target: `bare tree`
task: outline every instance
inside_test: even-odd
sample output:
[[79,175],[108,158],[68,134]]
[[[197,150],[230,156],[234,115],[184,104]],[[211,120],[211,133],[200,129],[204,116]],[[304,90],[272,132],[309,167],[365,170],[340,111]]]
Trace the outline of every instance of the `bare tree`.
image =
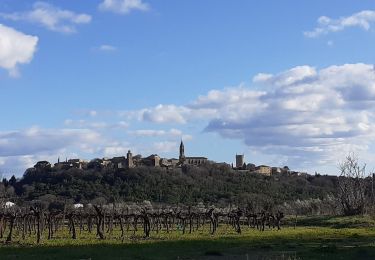
[[366,169],[366,165],[360,165],[357,157],[353,154],[349,154],[346,158],[344,162],[340,163],[339,167],[340,171],[340,175],[338,181],[339,193],[338,191],[339,200],[341,204],[343,211],[344,215],[355,215],[364,213],[366,201],[365,186],[365,179],[367,176]]

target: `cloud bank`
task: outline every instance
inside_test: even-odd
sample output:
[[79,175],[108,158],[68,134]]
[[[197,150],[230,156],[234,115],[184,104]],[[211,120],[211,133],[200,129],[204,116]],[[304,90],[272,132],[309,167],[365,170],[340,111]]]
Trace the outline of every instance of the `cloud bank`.
[[162,105],[138,111],[138,119],[159,124],[172,123],[188,124],[193,121],[199,120],[207,122],[205,131],[217,133],[226,138],[240,139],[251,149],[267,154],[287,157],[289,163],[296,165],[310,165],[333,162],[348,151],[366,151],[375,139],[375,71],[373,65],[359,63],[336,66],[332,66],[318,70],[310,66],[299,66],[274,75],[265,73],[256,75],[253,79],[252,87],[239,86],[220,90],[211,90],[207,95],[201,96],[191,103],[184,106],[168,105]]

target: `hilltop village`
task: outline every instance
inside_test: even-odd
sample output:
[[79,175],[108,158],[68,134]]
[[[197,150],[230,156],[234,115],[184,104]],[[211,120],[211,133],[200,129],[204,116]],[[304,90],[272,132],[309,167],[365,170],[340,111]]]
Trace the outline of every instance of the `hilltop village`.
[[218,164],[225,165],[232,168],[234,170],[246,172],[252,172],[268,176],[279,173],[294,175],[303,175],[307,173],[291,171],[288,166],[280,167],[273,167],[265,165],[256,165],[251,163],[245,164],[244,154],[236,154],[235,159],[235,165],[224,163],[217,163],[208,159],[208,158],[201,156],[193,157],[185,156],[185,149],[183,141],[181,141],[179,149],[179,158],[162,158],[156,154],[153,154],[144,158],[140,155],[133,155],[130,149],[125,156],[109,158],[95,158],[90,161],[79,159],[67,159],[64,161],[57,160],[59,161],[53,165],[47,161],[40,161],[35,164],[33,168],[37,170],[53,169],[60,170],[65,170],[73,168],[82,169],[94,169],[111,168],[118,169],[131,168],[143,166],[150,167],[162,167],[169,168],[171,167],[176,168],[184,166],[194,166],[198,167],[207,164]]

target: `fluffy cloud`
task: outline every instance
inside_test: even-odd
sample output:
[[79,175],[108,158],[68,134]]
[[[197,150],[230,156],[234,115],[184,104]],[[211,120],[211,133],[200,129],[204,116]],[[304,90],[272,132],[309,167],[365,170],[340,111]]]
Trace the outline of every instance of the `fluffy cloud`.
[[254,77],[253,82],[258,88],[250,88],[242,86],[210,91],[207,95],[198,97],[193,103],[184,106],[162,105],[139,111],[142,120],[160,123],[188,123],[194,120],[208,120],[206,131],[215,132],[226,138],[240,139],[252,149],[267,154],[286,157],[291,164],[305,164],[324,163],[335,160],[344,153],[351,151],[366,151],[375,139],[375,71],[373,65],[363,64],[346,64],[339,66],[332,66],[318,70],[309,66],[299,66],[277,74],[259,74]]
[[0,24],[0,67],[8,70],[11,76],[17,76],[18,74],[17,65],[21,64],[25,64],[29,63],[32,59],[36,50],[37,45],[38,41],[38,37],[25,34],[14,29]]
[[207,97],[209,100],[209,102],[220,102],[226,99],[224,96],[218,97],[215,101],[211,98],[218,94],[220,95],[218,91],[214,90],[209,93],[209,97],[200,96],[197,101],[191,104],[184,106],[178,106],[171,104],[166,105],[160,104],[154,107],[147,108],[136,111],[124,111],[119,114],[129,119],[133,119],[135,118],[141,121],[145,121],[153,123],[161,124],[170,123],[185,124],[189,121],[194,120],[199,120],[214,117],[217,112],[214,108],[210,107],[213,104],[205,104]]
[[186,122],[185,115],[189,114],[191,113],[190,109],[181,106],[181,107],[173,105],[163,105],[161,104],[157,106],[156,107],[144,109],[140,111],[136,114],[138,118],[145,121],[149,121],[155,123],[184,123]]
[[103,11],[109,11],[122,14],[127,14],[134,10],[143,11],[148,11],[150,8],[149,4],[142,2],[142,0],[105,0],[99,5],[99,9]]
[[82,13],[83,14],[78,14],[68,10],[64,10],[47,3],[43,2],[37,2],[33,5],[33,9],[31,11],[23,12],[18,12],[9,14],[1,13],[0,16],[6,19],[17,21],[26,21],[39,24],[48,29],[54,31],[65,33],[72,33],[76,32],[76,25],[90,23],[92,19],[90,15]]
[[318,18],[318,26],[311,31],[304,32],[304,36],[313,38],[316,37],[333,32],[341,31],[349,27],[359,27],[365,30],[370,30],[371,24],[375,22],[375,11],[369,10],[365,10],[360,12],[353,14],[347,17],[342,17],[338,19],[333,19],[326,16],[322,16]]
[[279,74],[270,76],[262,82],[268,86],[270,90],[258,97],[262,107],[257,109],[248,109],[239,103],[241,109],[237,112],[243,116],[240,121],[223,113],[216,119],[211,120],[207,127],[207,131],[214,131],[226,137],[243,139],[248,146],[261,150],[266,153],[287,155],[296,161],[325,162],[329,160],[334,160],[336,155],[352,150],[367,150],[369,142],[374,141],[375,117],[375,73],[373,65],[359,64],[347,64],[340,66],[333,66],[317,71],[313,68],[303,67],[297,67]]

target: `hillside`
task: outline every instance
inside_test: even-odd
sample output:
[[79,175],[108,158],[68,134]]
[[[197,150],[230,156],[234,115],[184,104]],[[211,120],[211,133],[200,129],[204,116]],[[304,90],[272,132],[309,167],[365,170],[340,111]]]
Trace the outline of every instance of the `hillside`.
[[199,202],[218,205],[239,204],[281,204],[288,201],[303,200],[314,198],[323,198],[330,194],[335,194],[335,188],[337,184],[337,176],[291,176],[278,174],[271,176],[265,176],[258,174],[246,172],[238,172],[224,166],[208,164],[200,167],[185,167],[181,169],[173,169],[142,167],[127,169],[80,170],[80,169],[38,171],[29,169],[20,180],[10,180],[5,183],[6,187],[13,186],[15,195],[23,200],[28,201],[43,198],[59,199],[85,203],[95,200],[101,200],[106,202],[123,201],[130,201],[137,202],[147,200],[158,203],[179,204],[195,204]]

